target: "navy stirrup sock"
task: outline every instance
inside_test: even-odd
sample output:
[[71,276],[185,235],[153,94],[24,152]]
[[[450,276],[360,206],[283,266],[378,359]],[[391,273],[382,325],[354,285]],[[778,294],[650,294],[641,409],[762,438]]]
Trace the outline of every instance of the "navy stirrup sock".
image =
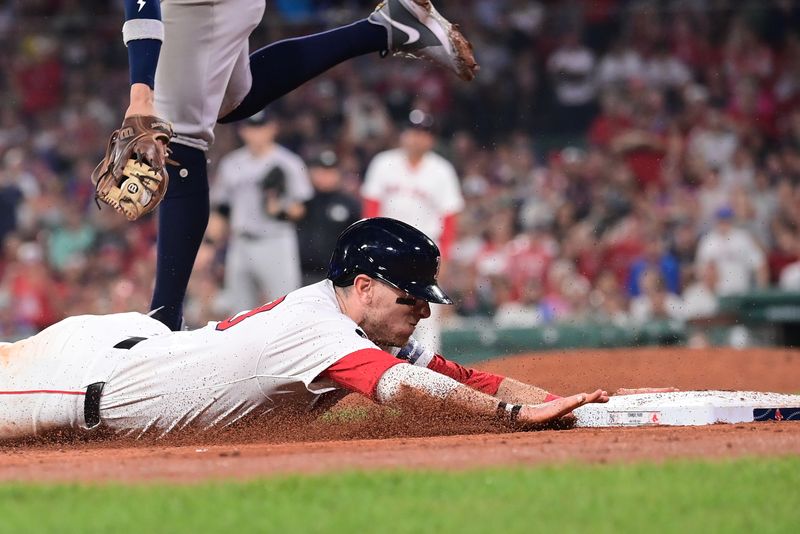
[[173,330],[180,330],[182,321],[183,302],[191,272],[208,223],[209,215],[209,190],[205,152],[173,142],[170,146],[172,150],[171,158],[178,162],[180,166],[168,166],[170,181],[167,192],[159,208],[156,278],[151,310],[161,309],[152,315]]
[[340,63],[349,59],[372,52],[384,51],[387,46],[387,34],[385,29],[364,19],[349,25],[313,35],[279,41],[250,54],[250,68],[253,80],[251,89],[242,102],[235,110],[219,120],[220,123],[228,123],[246,118],[262,110],[271,102]]

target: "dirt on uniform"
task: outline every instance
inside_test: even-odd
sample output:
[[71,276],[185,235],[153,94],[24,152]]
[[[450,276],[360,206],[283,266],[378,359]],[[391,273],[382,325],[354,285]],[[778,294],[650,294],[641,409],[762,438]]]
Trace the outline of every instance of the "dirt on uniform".
[[[342,416],[274,413],[213,434],[175,436],[167,440],[61,439],[0,445],[0,480],[45,481],[157,481],[190,482],[213,479],[262,477],[280,473],[308,473],[358,469],[464,469],[477,466],[524,465],[580,461],[591,462],[654,460],[677,458],[800,455],[800,422],[775,422],[697,427],[657,427],[541,430],[532,432],[510,432],[493,420],[453,414],[418,399],[409,401],[401,410],[376,406],[362,398],[351,394],[337,405]],[[756,349],[738,351],[722,349],[649,348],[558,352],[506,357],[475,366],[535,384],[560,395],[601,388],[613,391],[620,387],[673,386],[686,390],[746,390],[800,393],[800,350]]]

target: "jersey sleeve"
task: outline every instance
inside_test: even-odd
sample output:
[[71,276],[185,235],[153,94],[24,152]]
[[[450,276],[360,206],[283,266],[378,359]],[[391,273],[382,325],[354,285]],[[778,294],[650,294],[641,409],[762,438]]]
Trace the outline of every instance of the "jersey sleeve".
[[491,373],[464,367],[457,363],[446,359],[440,355],[435,354],[427,366],[428,369],[440,373],[476,390],[491,395],[495,395],[501,383],[505,377]]
[[457,363],[446,359],[425,347],[412,337],[407,344],[396,352],[396,358],[407,361],[414,365],[422,366],[451,378],[474,389],[490,395],[496,394],[500,384],[505,377],[495,374],[464,367]]
[[[277,313],[268,318],[271,328],[276,334],[269,344],[266,356],[261,360],[262,372],[266,375],[291,377],[303,383],[310,392],[318,394],[341,387],[371,395],[371,390],[387,367],[385,365],[389,360],[382,358],[383,364],[369,365],[382,353],[393,360],[398,361],[375,345],[351,319],[338,311],[328,310],[309,302],[301,306],[292,305],[293,295],[289,294],[285,301],[287,313],[281,313],[282,304],[274,308]],[[336,380],[327,372],[333,366]],[[349,357],[348,361],[336,367],[337,362]]]
[[405,362],[379,349],[363,349],[344,356],[326,369],[322,375],[332,380],[343,388],[360,393],[375,401],[375,392],[377,384],[383,374],[391,367]]

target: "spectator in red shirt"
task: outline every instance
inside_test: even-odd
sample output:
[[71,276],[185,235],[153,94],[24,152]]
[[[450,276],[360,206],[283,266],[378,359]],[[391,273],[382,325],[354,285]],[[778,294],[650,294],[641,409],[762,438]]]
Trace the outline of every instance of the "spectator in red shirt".
[[23,53],[20,57],[14,71],[14,79],[17,93],[22,103],[22,110],[30,115],[52,110],[62,103],[63,66],[57,54],[58,50],[58,44],[53,38],[39,35],[30,37],[23,43]]
[[45,264],[41,248],[37,243],[29,242],[21,245],[18,250],[18,263],[6,273],[14,312],[21,331],[35,332],[41,330],[54,323],[58,318],[53,300],[55,296],[54,283]]
[[588,138],[591,144],[601,148],[608,148],[615,137],[620,134],[628,130],[633,125],[632,114],[632,110],[629,103],[618,92],[609,90],[604,93],[601,99],[601,111],[594,119],[589,129]]
[[659,91],[653,90],[644,90],[638,106],[634,113],[633,124],[627,129],[620,132],[611,140],[610,147],[613,152],[623,157],[634,174],[641,189],[645,190],[651,187],[661,188],[662,184],[662,164],[667,154],[667,144],[665,124],[663,115],[664,109],[663,95]]

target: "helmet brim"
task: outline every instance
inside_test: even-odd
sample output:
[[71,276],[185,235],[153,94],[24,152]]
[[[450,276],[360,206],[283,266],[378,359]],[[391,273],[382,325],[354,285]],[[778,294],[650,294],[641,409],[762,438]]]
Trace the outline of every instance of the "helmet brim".
[[454,303],[437,284],[422,285],[414,282],[405,283],[400,285],[388,280],[382,276],[378,275],[373,277],[381,280],[391,286],[401,290],[416,298],[424,300],[430,303],[451,305]]
[[451,305],[454,303],[439,286],[435,284],[421,287],[415,292],[409,292],[414,296],[425,300],[432,303]]

